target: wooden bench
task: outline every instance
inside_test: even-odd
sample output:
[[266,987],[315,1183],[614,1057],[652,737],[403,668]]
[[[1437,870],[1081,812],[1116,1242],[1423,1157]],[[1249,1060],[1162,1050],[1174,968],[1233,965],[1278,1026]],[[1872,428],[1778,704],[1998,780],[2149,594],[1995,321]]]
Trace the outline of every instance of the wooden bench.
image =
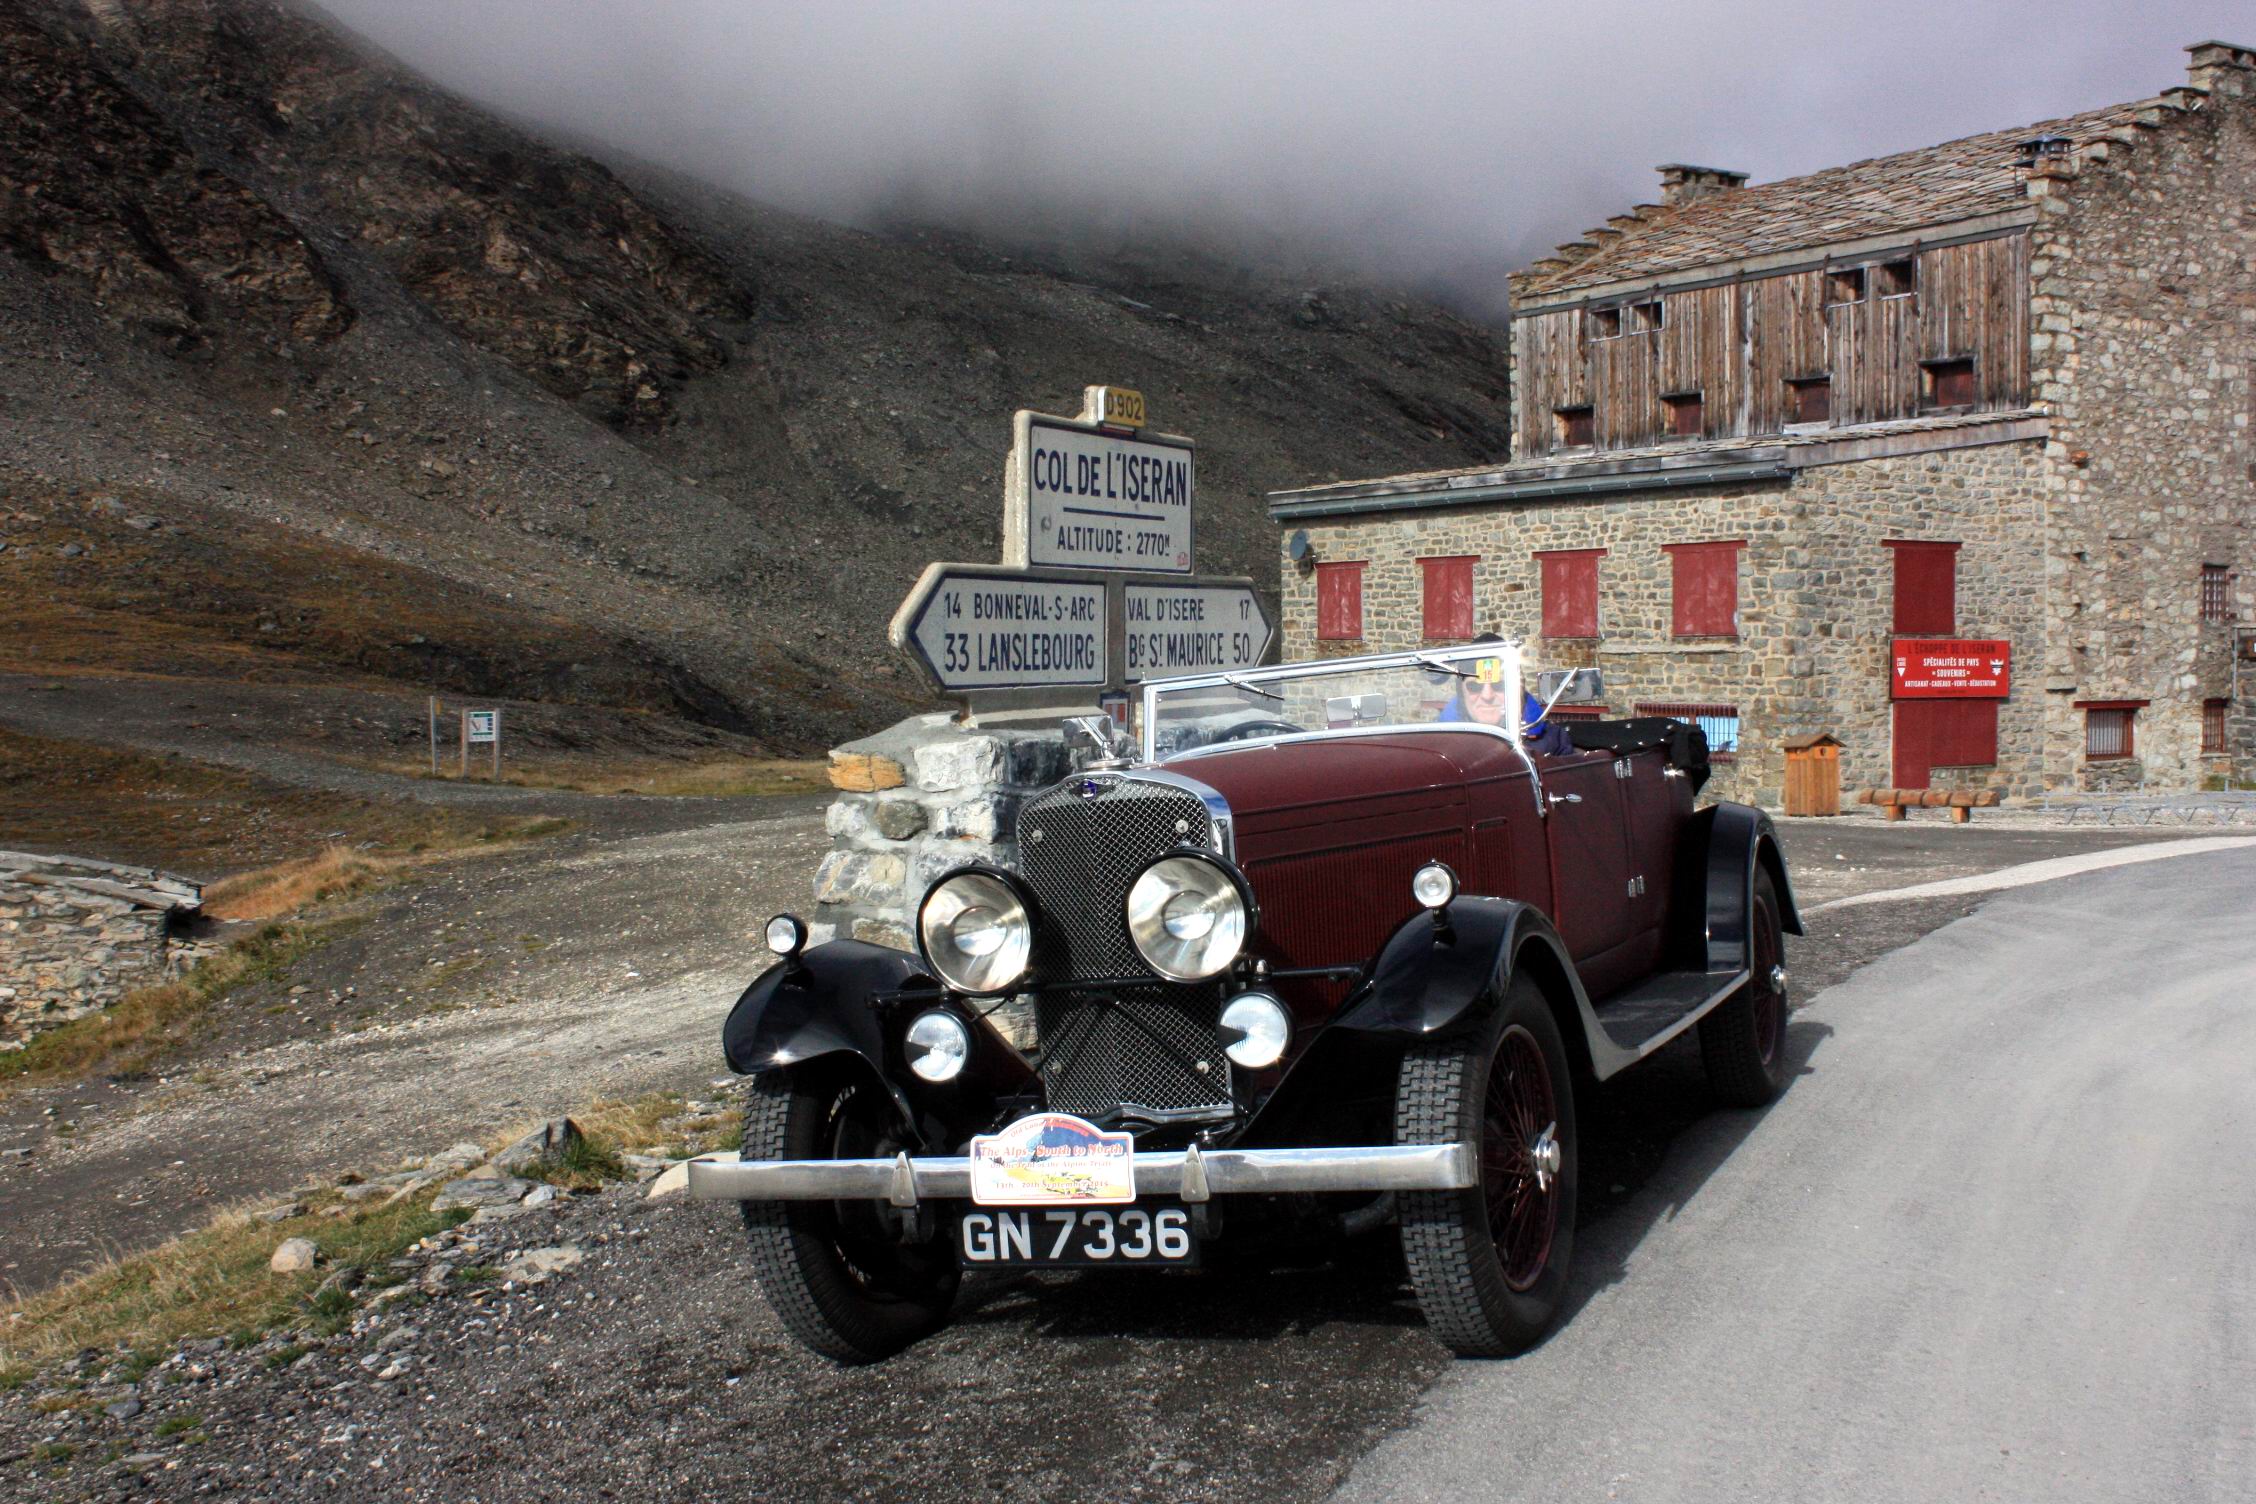
[[1996,789],[1964,790],[1867,788],[1856,794],[1854,803],[1879,805],[1886,821],[1903,821],[1909,808],[1948,808],[1953,823],[1969,823],[1972,808],[1998,806],[1999,797]]

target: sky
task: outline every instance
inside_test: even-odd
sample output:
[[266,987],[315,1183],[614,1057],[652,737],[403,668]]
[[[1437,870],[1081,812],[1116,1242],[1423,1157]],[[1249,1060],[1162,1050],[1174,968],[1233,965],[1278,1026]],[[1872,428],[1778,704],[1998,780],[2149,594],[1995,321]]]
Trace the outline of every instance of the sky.
[[1502,310],[1502,274],[1658,191],[1653,165],[1674,160],[1749,171],[1759,181],[2153,94],[2184,81],[2184,45],[2213,37],[2256,43],[2248,0],[2053,0],[2045,5],[1905,0],[1866,6],[1716,0],[1519,3],[1150,3],[907,3],[903,0],[323,0],[325,10],[439,83],[513,117],[620,148],[791,210],[870,228],[929,222],[1023,245],[1074,239],[1106,252],[1189,242],[1283,272],[1323,271],[1441,294],[1476,314]]

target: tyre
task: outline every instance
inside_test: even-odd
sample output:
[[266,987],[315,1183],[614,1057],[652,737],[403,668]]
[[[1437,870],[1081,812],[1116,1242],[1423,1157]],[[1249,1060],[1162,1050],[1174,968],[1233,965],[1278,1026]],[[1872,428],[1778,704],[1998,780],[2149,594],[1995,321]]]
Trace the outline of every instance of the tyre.
[[1397,1143],[1473,1142],[1477,1150],[1480,1182],[1463,1191],[1404,1193],[1400,1205],[1402,1253],[1412,1287],[1435,1337],[1462,1357],[1508,1356],[1526,1350],[1545,1337],[1561,1308],[1571,1262],[1575,1222],[1578,1142],[1568,1058],[1544,995],[1532,980],[1522,975],[1512,981],[1500,1006],[1476,1033],[1451,1043],[1411,1046],[1399,1069],[1395,1132]]
[[1697,1027],[1703,1062],[1714,1093],[1724,1104],[1741,1107],[1760,1107],[1774,1100],[1785,1084],[1787,1070],[1783,1045],[1788,1006],[1779,901],[1769,872],[1757,869],[1750,920],[1750,974],[1747,983],[1733,997],[1712,1011]]
[[[906,1242],[888,1204],[872,1201],[741,1202],[758,1285],[783,1325],[807,1347],[842,1364],[867,1364],[897,1353],[944,1325],[961,1276],[947,1238]],[[749,1159],[889,1158],[910,1146],[901,1140],[894,1103],[882,1089],[858,1072],[800,1068],[758,1078],[746,1110],[742,1155]]]

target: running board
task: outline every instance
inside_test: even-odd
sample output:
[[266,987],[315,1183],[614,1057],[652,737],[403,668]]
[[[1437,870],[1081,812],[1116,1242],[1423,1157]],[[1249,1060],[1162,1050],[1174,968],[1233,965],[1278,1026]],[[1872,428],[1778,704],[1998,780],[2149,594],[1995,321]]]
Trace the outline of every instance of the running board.
[[1733,993],[1747,980],[1749,973],[1744,969],[1734,972],[1663,972],[1594,1006],[1593,1013],[1610,1043],[1631,1060],[1645,1058],[1678,1036]]

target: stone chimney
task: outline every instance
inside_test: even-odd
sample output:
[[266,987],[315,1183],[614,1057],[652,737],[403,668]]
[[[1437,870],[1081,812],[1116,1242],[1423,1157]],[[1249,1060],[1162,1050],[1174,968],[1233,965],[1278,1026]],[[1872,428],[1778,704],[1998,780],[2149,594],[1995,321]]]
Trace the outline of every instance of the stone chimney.
[[1660,165],[1656,170],[1660,173],[1663,206],[1676,206],[1713,194],[1742,187],[1750,175],[1744,172],[1676,163]]
[[2189,54],[2188,79],[2190,86],[2220,97],[2242,97],[2256,92],[2256,49],[2217,41],[2206,41],[2185,48]]

